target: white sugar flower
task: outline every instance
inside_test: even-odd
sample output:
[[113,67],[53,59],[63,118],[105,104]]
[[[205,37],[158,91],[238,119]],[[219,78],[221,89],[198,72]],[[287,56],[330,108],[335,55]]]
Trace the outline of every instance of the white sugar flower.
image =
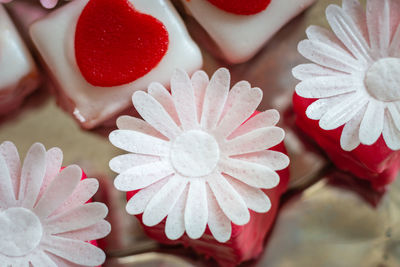
[[103,219],[107,213],[107,207],[100,203],[86,203],[98,189],[98,183],[96,179],[86,179],[81,181],[82,171],[78,166],[72,165],[60,171],[62,160],[62,153],[60,149],[54,147],[46,152],[43,145],[36,143],[30,149],[21,168],[17,148],[10,142],[5,142],[0,145],[0,266],[32,266],[36,267],[51,266],[94,266],[102,264],[105,258],[104,251],[85,241],[95,240],[108,234],[111,226]]
[[230,75],[227,69],[219,69],[209,82],[206,72],[197,71],[191,78],[183,71],[177,69],[171,80],[172,96],[161,84],[153,83],[148,87],[148,94],[140,91],[133,94],[133,104],[144,120],[126,116],[120,117],[117,122],[119,129],[110,133],[110,140],[114,145],[131,153],[115,157],[110,162],[110,168],[119,174],[115,180],[115,187],[122,191],[141,190],[127,202],[127,212],[131,214],[143,214],[143,223],[148,226],[155,226],[166,217],[165,232],[169,239],[179,239],[185,232],[193,239],[200,238],[208,225],[214,237],[221,242],[229,241],[231,234],[231,222],[237,225],[243,225],[249,222],[250,216],[249,209],[262,213],[268,212],[271,205],[269,198],[261,189],[275,188],[279,183],[279,175],[274,171],[286,168],[289,161],[287,156],[282,153],[266,150],[280,143],[284,137],[284,130],[274,126],[279,121],[279,114],[275,109],[260,113],[243,124],[254,112],[262,99],[262,91],[258,88],[252,88],[248,82],[242,81],[236,84],[229,93]]
[[363,8],[357,0],[343,0],[343,6],[329,5],[326,11],[327,19],[334,33],[320,27],[312,26],[307,29],[308,40],[301,41],[298,48],[302,55],[315,63],[297,66],[293,71],[294,76],[302,81],[296,86],[296,92],[300,97],[319,99],[307,108],[306,114],[310,119],[319,120],[320,127],[325,130],[332,130],[344,125],[340,142],[343,149],[349,151],[353,150],[361,143],[365,145],[373,145],[381,135],[388,147],[393,150],[400,150],[400,5],[400,1],[394,0],[368,0],[366,15]]

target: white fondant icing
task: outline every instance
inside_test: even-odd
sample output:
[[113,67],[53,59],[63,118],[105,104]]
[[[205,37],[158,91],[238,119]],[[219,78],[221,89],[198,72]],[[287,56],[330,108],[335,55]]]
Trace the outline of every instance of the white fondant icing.
[[16,28],[7,13],[4,7],[0,3],[0,113],[6,113],[9,105],[19,101],[27,94],[33,90],[38,86],[39,78],[35,64],[27,48],[21,38]]
[[72,2],[57,10],[32,25],[30,31],[32,38],[53,76],[61,92],[64,104],[71,113],[79,120],[83,127],[90,128],[97,126],[106,120],[119,113],[129,106],[131,96],[134,91],[146,89],[150,82],[155,81],[167,85],[174,69],[178,67],[191,73],[202,66],[202,58],[200,50],[190,37],[181,19],[170,2],[166,0],[130,0],[138,11],[155,17],[165,25],[169,35],[169,47],[167,53],[158,65],[146,75],[129,84],[113,87],[95,87],[88,83],[81,74],[76,62],[74,50],[74,38],[77,21],[88,0],[82,0]]
[[302,11],[316,0],[272,0],[269,6],[262,12],[248,16],[229,13],[213,5],[209,2],[205,0],[181,0],[191,14],[208,33],[218,46],[226,60],[232,63],[239,63],[244,62],[253,57],[268,40],[284,25],[291,19]]

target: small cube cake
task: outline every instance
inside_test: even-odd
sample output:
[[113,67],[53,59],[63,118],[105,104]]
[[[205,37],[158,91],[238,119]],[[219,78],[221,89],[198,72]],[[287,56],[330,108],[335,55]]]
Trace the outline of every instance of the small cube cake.
[[204,0],[200,1],[192,0],[182,0],[187,10],[204,29],[215,43],[217,51],[211,51],[231,63],[241,63],[246,61],[253,57],[261,48],[280,28],[314,2],[316,0],[298,0],[296,1],[288,0]]
[[255,111],[262,99],[262,92],[260,88],[254,88],[246,81],[239,81],[230,90],[230,72],[222,67],[210,78],[204,71],[197,71],[191,77],[182,70],[177,70],[171,79],[171,94],[160,83],[151,83],[147,93],[140,91],[133,94],[132,100],[136,110],[144,120],[128,116],[120,116],[117,121],[118,130],[111,132],[109,139],[113,145],[128,152],[112,159],[109,164],[111,169],[119,174],[113,182],[118,190],[127,192],[127,213],[137,216],[149,236],[164,244],[183,244],[208,257],[212,257],[222,266],[234,266],[259,256],[263,249],[265,238],[272,227],[279,205],[280,197],[286,190],[289,181],[288,158],[283,142],[285,131],[276,126],[280,116],[277,110]]
[[202,58],[200,50],[190,37],[183,23],[171,3],[166,0],[156,0],[152,1],[140,0],[82,0],[72,2],[56,10],[32,25],[30,31],[33,41],[52,75],[58,89],[59,103],[77,119],[83,127],[88,129],[96,127],[128,107],[132,93],[138,90],[144,90],[150,82],[156,80],[164,84],[168,83],[174,69],[178,67],[192,73],[202,66]]
[[27,48],[21,38],[15,26],[8,15],[4,7],[0,3],[0,115],[8,114],[12,110],[18,107],[26,96],[38,87],[40,79],[39,73],[31,56]]

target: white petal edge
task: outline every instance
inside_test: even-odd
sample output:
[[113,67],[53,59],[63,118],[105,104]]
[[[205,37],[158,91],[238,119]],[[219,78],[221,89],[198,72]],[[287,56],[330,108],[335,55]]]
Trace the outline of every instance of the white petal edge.
[[208,221],[208,226],[212,234],[217,241],[222,243],[227,242],[231,238],[231,234],[232,230],[231,222],[220,207],[212,191],[208,185],[207,188],[207,200],[209,212]]
[[187,197],[188,191],[188,187],[185,187],[185,188],[183,192],[170,212],[167,217],[165,227],[165,232],[167,237],[172,240],[176,240],[180,238],[185,232],[185,218],[184,220],[185,212],[185,208]]
[[184,219],[185,223],[186,232],[189,237],[193,239],[198,239],[204,234],[206,227],[208,219],[208,208],[206,190],[206,185],[204,179],[200,178],[195,178],[190,181],[189,185],[189,189],[186,203]]

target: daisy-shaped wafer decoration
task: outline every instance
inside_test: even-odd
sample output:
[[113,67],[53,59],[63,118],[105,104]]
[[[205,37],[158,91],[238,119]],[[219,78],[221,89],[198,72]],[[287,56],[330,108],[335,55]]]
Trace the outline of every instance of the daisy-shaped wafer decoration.
[[87,242],[106,236],[110,231],[110,225],[104,219],[108,211],[106,206],[101,203],[87,203],[98,189],[98,183],[96,179],[85,179],[81,181],[82,173],[81,169],[75,165],[68,166],[60,172],[62,160],[62,151],[56,147],[46,151],[42,144],[36,143],[29,150],[21,168],[21,165],[17,149],[12,142],[5,142],[0,145],[0,266],[32,266],[36,267],[49,266],[96,266],[102,264],[106,257],[102,250]]
[[334,33],[316,26],[312,26],[307,29],[308,40],[301,41],[298,48],[300,53],[314,63],[297,66],[293,71],[294,76],[302,81],[296,86],[296,93],[303,98],[319,99],[307,107],[306,114],[308,118],[319,121],[320,127],[325,130],[332,130],[344,125],[340,140],[342,148],[347,151],[354,150],[359,144],[370,145],[374,144],[382,134],[385,143],[392,150],[400,150],[400,2],[396,0],[368,0],[366,13],[358,0],[343,0],[342,8],[336,5],[329,5],[326,11],[327,19]]
[[[40,4],[41,3],[43,7],[50,9],[55,7],[57,5],[58,1],[59,0],[40,0]],[[8,3],[14,0],[0,0],[0,3]]]
[[208,226],[215,239],[224,243],[231,238],[231,222],[237,225],[243,225],[249,222],[250,216],[249,209],[261,213],[267,213],[271,206],[269,198],[262,190],[276,187],[280,180],[279,175],[274,171],[286,168],[289,162],[288,157],[280,152],[266,150],[282,142],[285,131],[275,126],[279,119],[279,113],[275,110],[269,110],[258,114],[247,120],[254,113],[262,98],[262,91],[258,88],[252,88],[248,82],[242,81],[236,84],[230,92],[230,75],[227,69],[222,68],[216,71],[210,80],[205,72],[199,70],[190,78],[183,70],[177,70],[171,79],[171,94],[159,83],[151,83],[147,93],[140,91],[133,94],[133,104],[144,120],[127,116],[120,117],[117,121],[118,130],[113,131],[110,135],[110,141],[116,146],[131,153],[115,157],[110,162],[110,168],[119,174],[115,180],[115,186],[118,190],[127,191],[139,190],[128,202],[126,208],[128,213],[137,215],[143,213],[142,220],[146,226],[155,226],[165,219],[165,233],[168,238],[174,240],[179,238],[186,232],[191,239],[200,238]]

